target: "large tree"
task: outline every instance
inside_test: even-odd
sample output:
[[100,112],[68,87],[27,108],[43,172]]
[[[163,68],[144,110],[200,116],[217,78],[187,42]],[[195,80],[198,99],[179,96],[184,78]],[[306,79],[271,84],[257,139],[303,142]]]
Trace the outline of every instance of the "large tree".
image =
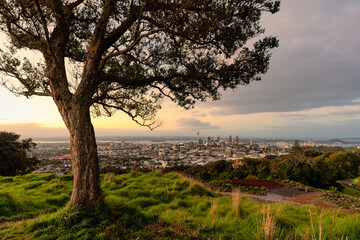
[[[267,0],[87,0],[0,0],[0,28],[9,38],[9,49],[1,51],[0,69],[4,74],[2,84],[15,94],[29,97],[35,95],[52,97],[70,133],[72,162],[74,177],[74,186],[69,206],[92,205],[98,200],[101,194],[97,151],[94,131],[91,121],[91,113],[95,115],[111,115],[117,110],[123,111],[139,124],[153,129],[160,124],[154,118],[156,111],[160,108],[159,99],[166,97],[185,108],[191,108],[196,101],[209,99],[218,100],[222,90],[248,84],[253,80],[260,80],[259,74],[267,72],[270,57],[269,50],[278,44],[276,37],[257,37],[265,32],[260,23],[260,17],[265,12],[276,13],[279,8],[279,1]],[[20,58],[18,52],[23,49],[40,52],[43,61],[33,62],[25,58]],[[247,40],[257,38],[251,47]]]

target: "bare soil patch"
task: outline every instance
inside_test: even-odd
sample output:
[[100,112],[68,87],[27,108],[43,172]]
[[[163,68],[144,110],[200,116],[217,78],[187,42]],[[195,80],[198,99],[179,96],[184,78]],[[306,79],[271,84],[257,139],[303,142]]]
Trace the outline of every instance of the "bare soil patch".
[[358,213],[360,212],[354,209],[346,209],[323,197],[324,193],[326,192],[315,191],[317,192],[313,192],[300,195],[292,197],[288,197],[282,201],[292,203],[303,205],[312,205],[326,209],[336,210],[340,210],[344,212],[353,214]]

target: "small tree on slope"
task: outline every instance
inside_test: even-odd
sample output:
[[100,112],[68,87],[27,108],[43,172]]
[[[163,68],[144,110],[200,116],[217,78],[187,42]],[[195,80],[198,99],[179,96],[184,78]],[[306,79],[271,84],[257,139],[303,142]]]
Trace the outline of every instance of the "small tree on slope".
[[[218,100],[220,96],[219,91],[247,84],[252,80],[260,80],[258,75],[267,72],[270,57],[269,49],[277,46],[278,42],[275,37],[266,37],[256,42],[251,49],[245,46],[248,40],[258,36],[264,32],[260,25],[260,18],[263,12],[276,13],[279,8],[279,1],[266,0],[103,0],[0,0],[0,28],[9,38],[9,49],[1,51],[0,62],[0,70],[3,74],[2,84],[15,94],[29,97],[34,95],[49,96],[53,99],[70,133],[72,162],[74,177],[74,184],[69,206],[85,205],[90,206],[97,202],[101,194],[97,150],[94,131],[91,121],[90,109],[94,115],[104,114],[110,116],[117,110],[123,111],[139,124],[153,129],[160,124],[154,118],[156,111],[160,108],[159,99],[166,97],[185,108],[191,108],[196,101],[209,99]],[[23,49],[29,49],[41,53],[42,61],[35,63],[25,58],[16,58],[16,52]],[[66,73],[68,65],[76,72],[71,75]]]
[[5,176],[12,176],[16,175],[25,174],[31,172],[38,163],[39,161],[34,157],[29,157],[28,152],[35,148],[36,144],[30,139],[24,139],[20,140],[20,135],[14,133],[8,132],[0,132],[0,175]]

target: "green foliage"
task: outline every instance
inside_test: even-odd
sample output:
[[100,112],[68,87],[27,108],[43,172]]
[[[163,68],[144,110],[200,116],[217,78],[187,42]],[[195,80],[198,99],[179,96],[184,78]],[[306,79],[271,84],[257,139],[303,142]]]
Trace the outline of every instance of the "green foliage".
[[223,160],[219,160],[221,161],[212,162],[207,164],[203,166],[197,165],[191,167],[182,172],[184,173],[184,174],[192,177],[193,178],[198,179],[204,182],[209,182],[213,180],[217,180],[219,179],[224,180],[228,180],[229,178],[238,176],[239,177],[238,174],[243,174],[233,169],[232,164],[231,162]]
[[272,173],[271,173],[274,178],[294,180],[303,184],[323,188],[327,188],[336,185],[337,180],[352,178],[356,175],[359,163],[355,155],[348,152],[328,152],[321,154],[314,152],[305,153],[301,150],[293,151],[288,156],[275,158],[271,167]]
[[[52,175],[28,175],[15,177],[10,181],[5,177],[0,177],[1,188],[0,193],[0,215],[3,222],[0,226],[0,239],[6,239],[221,239],[269,239],[269,232],[273,233],[273,239],[312,239],[321,235],[323,239],[345,239],[356,240],[360,235],[360,215],[348,215],[335,211],[326,211],[312,207],[300,207],[287,204],[279,204],[265,205],[239,197],[238,210],[234,211],[233,198],[217,195],[172,173],[162,174],[158,172],[150,173],[133,173],[103,178],[104,201],[93,209],[79,208],[65,209],[66,201],[61,203],[55,201],[53,206],[46,203],[65,192],[70,196],[71,186],[71,179]],[[36,182],[30,190],[24,190],[24,186]],[[123,196],[118,195],[119,191],[129,192]],[[65,187],[59,193],[57,185]],[[5,222],[3,221],[24,220],[17,222]],[[216,212],[214,205],[215,200]]]
[[236,168],[232,168],[232,162],[224,160],[210,163],[203,166],[193,166],[181,172],[186,175],[199,180],[207,184],[213,188],[223,191],[231,191],[232,187],[228,182],[229,179],[243,179],[249,177],[256,177],[262,179],[272,179],[289,180],[298,182],[304,185],[327,189],[332,186],[337,186],[337,180],[354,178],[358,173],[358,168],[360,168],[360,156],[358,152],[332,152],[320,153],[316,151],[304,151],[299,145],[295,143],[289,155],[278,157],[272,159],[262,158],[257,159],[247,158],[242,160],[245,164]]
[[26,139],[20,140],[20,135],[14,133],[8,132],[0,132],[0,175],[5,176],[11,176],[25,174],[31,172],[38,163],[38,160],[34,157],[28,157],[28,152],[37,145],[30,139]]
[[355,177],[355,176],[357,169],[355,165],[353,160],[348,153],[344,152],[337,152],[335,153],[334,153],[325,160],[328,164],[330,166],[330,170],[336,175],[337,179],[344,179],[351,178]]

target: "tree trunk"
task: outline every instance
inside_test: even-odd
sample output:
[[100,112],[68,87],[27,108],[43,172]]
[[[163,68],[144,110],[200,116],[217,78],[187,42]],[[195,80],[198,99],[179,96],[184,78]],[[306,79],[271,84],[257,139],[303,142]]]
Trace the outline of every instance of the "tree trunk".
[[68,113],[66,117],[67,126],[70,134],[72,165],[74,180],[72,194],[68,207],[83,206],[92,206],[97,203],[100,198],[101,194],[100,184],[99,167],[96,142],[94,130],[92,125],[88,106],[81,106],[81,104],[76,104]]
[[98,157],[97,148],[94,129],[91,122],[90,112],[91,100],[97,86],[90,86],[86,83],[93,82],[92,78],[99,76],[94,71],[95,67],[91,68],[89,72],[87,72],[88,78],[83,76],[82,85],[77,87],[76,93],[72,94],[69,90],[68,80],[66,76],[66,71],[64,59],[64,51],[62,39],[57,40],[53,44],[52,49],[56,49],[56,54],[54,57],[51,53],[45,53],[44,57],[49,75],[49,79],[53,99],[59,111],[70,134],[71,153],[73,174],[74,178],[72,194],[67,207],[86,206],[90,207],[95,205],[100,200],[101,194]]

